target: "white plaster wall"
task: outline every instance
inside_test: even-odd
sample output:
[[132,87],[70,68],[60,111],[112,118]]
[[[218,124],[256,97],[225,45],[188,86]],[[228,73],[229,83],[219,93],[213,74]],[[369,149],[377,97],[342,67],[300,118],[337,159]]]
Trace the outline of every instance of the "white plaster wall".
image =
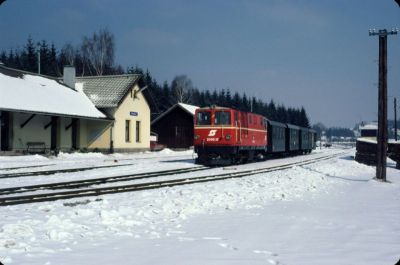
[[46,129],[43,128],[51,121],[51,116],[36,115],[33,119],[28,122],[22,129],[21,126],[32,114],[17,113],[13,113],[13,117],[12,142],[12,149],[17,150],[26,150],[26,142],[45,142],[46,148],[50,148],[51,138],[51,125]]
[[[150,110],[149,106],[144,97],[141,93],[137,93],[136,97],[137,98],[133,97],[133,93],[128,93],[123,100],[119,107],[115,112],[114,119],[115,117],[115,122],[113,131],[114,147],[124,149],[150,149]],[[125,141],[125,121],[130,119],[130,141],[128,142]],[[140,121],[140,141],[136,143],[136,121]],[[129,113],[136,112],[138,116],[133,116]],[[133,89],[137,91],[140,88],[136,85]]]
[[58,144],[59,142],[59,148],[62,150],[70,150],[72,146],[72,126],[66,130],[65,128],[72,123],[72,118],[60,118],[59,123],[59,139]]

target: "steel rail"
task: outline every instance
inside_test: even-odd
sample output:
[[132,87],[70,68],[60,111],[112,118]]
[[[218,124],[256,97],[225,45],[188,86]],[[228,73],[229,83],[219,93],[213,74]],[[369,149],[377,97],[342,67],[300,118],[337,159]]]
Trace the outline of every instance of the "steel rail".
[[[108,165],[97,166],[87,167],[73,168],[55,169],[36,171],[23,172],[7,173],[0,173],[0,179],[5,178],[9,178],[24,177],[42,175],[50,175],[58,173],[69,173],[89,170],[93,169],[106,168],[126,166],[135,165],[135,163],[126,163],[128,164]],[[11,170],[27,168],[34,168],[48,166],[57,165],[55,164],[47,164],[45,165],[38,165],[22,167],[20,167],[0,168],[0,170],[5,170],[3,171]],[[165,158],[186,157],[182,155],[180,156],[173,156],[167,157]],[[134,159],[120,159],[117,161],[125,161],[132,160]],[[148,158],[138,158],[139,160],[146,159],[151,159],[155,157],[150,157]],[[188,158],[189,161],[193,158]],[[165,160],[168,161],[170,160]]]
[[215,175],[174,179],[170,180],[144,183],[134,184],[119,186],[104,187],[60,192],[10,197],[0,197],[0,206],[34,203],[39,202],[53,201],[63,199],[67,199],[92,196],[96,196],[116,193],[137,191],[146,190],[183,185],[200,183],[234,178],[238,178],[253,175],[287,169],[297,166],[305,165],[315,163],[324,160],[328,160],[343,154],[342,152],[338,154],[335,154],[288,164],[273,167],[248,170],[232,173],[227,173]]
[[51,183],[47,183],[34,185],[23,186],[4,188],[0,189],[0,195],[4,195],[29,192],[40,190],[49,189],[69,189],[85,187],[95,185],[124,181],[128,181],[147,178],[154,178],[154,177],[194,172],[208,169],[210,167],[201,166],[192,167],[177,169],[157,171],[132,174],[120,175],[106,177],[86,179],[82,180],[71,181]]
[[31,168],[35,168],[49,166],[57,165],[53,163],[54,164],[50,164],[34,165],[28,166],[12,167],[4,168],[0,168],[0,170],[8,171],[9,170],[24,169]]
[[90,167],[70,168],[59,169],[47,170],[38,171],[26,172],[22,172],[10,173],[0,174],[0,179],[5,178],[28,177],[27,176],[48,175],[50,175],[58,173],[67,173],[83,171],[94,169],[107,168],[116,167],[129,166],[136,165],[134,164],[119,164],[117,165],[110,165],[94,166]]

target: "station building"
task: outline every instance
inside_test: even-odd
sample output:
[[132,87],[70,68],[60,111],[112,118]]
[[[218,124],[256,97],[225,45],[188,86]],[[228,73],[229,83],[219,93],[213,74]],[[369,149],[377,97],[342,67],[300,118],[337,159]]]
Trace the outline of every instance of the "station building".
[[117,152],[121,152],[142,151],[150,149],[150,121],[151,111],[145,97],[142,92],[146,87],[142,81],[141,75],[133,74],[125,75],[81,77],[76,78],[76,88],[83,91],[96,107],[109,117],[113,121],[106,127],[98,127],[97,130],[89,131],[89,135],[97,135],[96,140],[91,143],[91,148],[95,148],[106,151],[112,149]]
[[66,68],[62,80],[35,74],[10,68],[0,65],[0,154],[26,152],[30,146],[41,146],[47,150],[62,151],[85,150],[89,151],[96,150],[108,152],[113,150],[120,151],[133,151],[149,149],[150,125],[150,110],[140,90],[142,88],[141,77],[137,75],[128,75],[112,77],[106,76],[94,78],[75,78],[75,68]]

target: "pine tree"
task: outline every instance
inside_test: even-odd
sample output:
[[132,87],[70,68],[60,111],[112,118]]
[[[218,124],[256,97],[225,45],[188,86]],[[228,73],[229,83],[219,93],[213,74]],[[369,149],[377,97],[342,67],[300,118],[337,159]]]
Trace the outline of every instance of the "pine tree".
[[211,95],[211,104],[214,105],[218,105],[218,94],[216,90],[217,89],[214,89],[212,94]]
[[241,110],[241,99],[238,92],[235,92],[235,93],[232,100],[232,106],[233,108]]
[[50,63],[50,59],[49,57],[50,53],[48,47],[48,46],[45,40],[44,39],[41,43],[37,43],[38,48],[39,46],[40,58],[40,73],[44,75],[49,75],[50,69],[51,68]]
[[38,71],[37,58],[37,54],[35,46],[33,41],[31,37],[29,37],[27,41],[27,43],[24,50],[21,54],[22,71],[23,70],[25,70],[31,72],[36,72]]
[[232,105],[232,99],[230,89],[228,88],[226,92],[226,98],[225,103],[226,101],[226,106],[228,107]]
[[4,64],[7,64],[7,56],[5,51],[2,51],[0,55],[0,62]]
[[212,104],[210,91],[208,90],[206,90],[204,96],[204,106],[211,106]]
[[273,100],[271,98],[271,100],[267,107],[267,118],[271,120],[277,120],[277,115],[276,111],[277,112],[275,104]]
[[48,57],[49,58],[49,62],[48,67],[49,67],[48,72],[47,74],[51,76],[61,76],[57,74],[61,71],[58,69],[57,56],[57,51],[55,47],[54,43],[52,43],[51,46]]
[[309,128],[310,126],[309,120],[308,118],[305,110],[304,107],[301,107],[300,116],[300,126],[306,127]]
[[226,96],[225,91],[226,90],[222,89],[219,94],[218,96],[218,100],[217,104],[220,106],[224,106],[225,108],[226,104]]
[[171,91],[170,89],[167,81],[165,81],[163,85],[162,92],[162,99],[161,104],[162,108],[164,111],[168,109],[172,104],[171,103]]
[[241,104],[241,110],[248,112],[250,112],[250,106],[249,102],[245,93],[244,92],[242,97]]

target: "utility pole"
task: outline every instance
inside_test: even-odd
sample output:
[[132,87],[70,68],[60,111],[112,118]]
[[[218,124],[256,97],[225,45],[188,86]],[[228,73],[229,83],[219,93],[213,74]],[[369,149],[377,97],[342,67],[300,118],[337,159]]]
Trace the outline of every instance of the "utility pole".
[[394,130],[395,141],[397,141],[397,100],[395,96],[394,101],[394,129],[395,131]]
[[393,35],[397,34],[398,29],[392,29],[390,32],[385,29],[378,30],[377,32],[375,29],[369,31],[369,36],[379,36],[379,85],[378,108],[378,124],[377,147],[377,156],[376,177],[377,179],[386,182],[386,167],[387,145],[387,102],[387,35]]
[[37,45],[38,59],[38,73],[40,76],[41,72],[41,64],[40,59],[41,61],[40,56],[40,44]]

